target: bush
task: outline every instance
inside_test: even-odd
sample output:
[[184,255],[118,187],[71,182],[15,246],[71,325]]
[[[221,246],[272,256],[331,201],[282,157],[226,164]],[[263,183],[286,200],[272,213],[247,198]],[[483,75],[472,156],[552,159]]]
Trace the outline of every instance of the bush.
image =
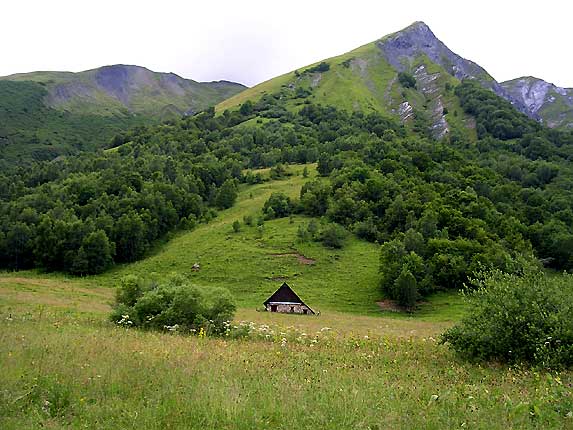
[[116,295],[116,303],[110,317],[113,322],[121,325],[151,329],[185,332],[192,333],[203,330],[205,334],[223,334],[228,326],[227,322],[233,318],[236,307],[228,290],[212,287],[199,287],[188,284],[182,276],[173,276],[163,285],[152,284],[145,288],[143,279],[132,276],[128,276],[121,279]]
[[547,276],[538,272],[527,273],[523,276],[511,275],[496,271],[481,273],[474,282],[478,288],[465,290],[464,296],[469,305],[469,313],[460,324],[448,330],[442,335],[441,342],[446,343],[455,351],[461,355],[471,359],[484,360],[495,360],[513,363],[526,362],[537,366],[549,368],[569,367],[573,365],[573,309],[571,295],[573,275]]
[[291,176],[291,174],[288,169],[284,165],[279,163],[271,168],[269,172],[270,178],[274,180],[281,179]]
[[320,235],[320,239],[323,245],[330,248],[334,248],[339,249],[343,247],[347,236],[347,231],[341,226],[337,224],[330,224],[322,230]]
[[280,218],[289,216],[292,212],[293,206],[289,197],[286,194],[278,192],[280,193],[272,193],[268,200],[265,203],[263,207],[263,213],[266,219]]
[[325,62],[322,62],[317,65],[312,67],[305,70],[306,73],[325,72],[329,70],[330,69],[330,65],[329,64]]
[[408,73],[404,72],[400,72],[398,75],[398,79],[401,85],[405,88],[415,88],[416,86],[416,80],[414,76]]

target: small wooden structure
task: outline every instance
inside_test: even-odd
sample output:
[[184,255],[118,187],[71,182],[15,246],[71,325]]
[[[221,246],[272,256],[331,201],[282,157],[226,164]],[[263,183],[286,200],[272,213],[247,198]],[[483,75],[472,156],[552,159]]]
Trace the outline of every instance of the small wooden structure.
[[310,314],[314,316],[315,312],[301,300],[297,294],[289,286],[285,281],[278,290],[269,297],[264,303],[266,311],[273,312],[287,313]]

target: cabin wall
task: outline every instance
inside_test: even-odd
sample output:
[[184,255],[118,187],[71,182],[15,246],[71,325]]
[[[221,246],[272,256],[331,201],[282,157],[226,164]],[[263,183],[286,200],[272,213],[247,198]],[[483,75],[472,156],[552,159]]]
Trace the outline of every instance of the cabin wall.
[[[270,312],[289,313],[293,313],[302,314],[306,313],[308,314],[312,314],[312,312],[308,306],[299,304],[293,304],[295,305],[287,304],[280,304],[274,305],[266,304],[266,310]],[[276,310],[273,308],[276,307]]]

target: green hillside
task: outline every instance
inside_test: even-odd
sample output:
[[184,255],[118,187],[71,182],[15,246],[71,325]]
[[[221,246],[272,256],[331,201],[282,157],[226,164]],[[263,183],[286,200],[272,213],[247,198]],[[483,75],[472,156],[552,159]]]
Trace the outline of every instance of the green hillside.
[[[300,216],[266,221],[261,233],[256,225],[248,226],[243,223],[244,217],[249,216],[256,220],[260,216],[263,205],[272,192],[283,192],[296,199],[299,195],[302,185],[309,180],[302,176],[303,166],[293,166],[291,170],[294,176],[286,179],[245,187],[239,194],[236,204],[231,208],[221,212],[216,219],[189,232],[180,233],[165,245],[160,246],[152,256],[128,266],[118,268],[93,280],[99,284],[106,285],[115,284],[122,275],[131,274],[163,278],[173,272],[185,274],[197,284],[226,287],[232,292],[240,307],[257,308],[285,280],[311,305],[320,310],[333,310],[365,313],[378,311],[375,301],[381,298],[378,282],[378,246],[352,238],[342,250],[331,250],[317,243],[301,243],[297,237],[297,228],[308,223],[311,218]],[[232,223],[238,219],[243,225],[238,233],[233,232]],[[193,263],[199,263],[202,269],[195,273],[192,268]],[[312,176],[316,175],[315,166],[308,165]]]
[[121,131],[149,122],[149,118],[138,115],[128,115],[122,114],[103,116],[96,114],[61,111],[46,106],[44,102],[49,93],[44,85],[29,81],[14,82],[0,80],[0,167],[5,168],[34,161],[50,160],[62,155],[67,155],[85,151],[90,151],[106,146],[114,135]]
[[57,157],[106,147],[114,135],[138,125],[153,124],[207,108],[235,94],[246,87],[227,81],[200,83],[171,74],[156,73],[138,66],[109,66],[79,73],[63,72],[37,72],[0,77],[0,166],[5,167],[26,164],[32,161],[49,160]]
[[[472,119],[465,114],[452,90],[461,81],[448,67],[451,63],[433,61],[426,52],[426,44],[407,55],[386,52],[386,47],[393,38],[410,37],[421,28],[426,28],[425,24],[415,25],[339,56],[330,58],[280,76],[255,86],[217,105],[218,112],[237,107],[248,100],[255,102],[263,95],[278,94],[287,101],[286,105],[290,110],[309,102],[335,106],[349,111],[376,112],[398,118],[410,127],[415,127],[416,120],[431,134],[439,138],[449,134],[475,137]],[[467,69],[488,86],[493,79],[480,67],[460,58]],[[430,33],[428,45],[437,45],[451,56],[455,55]],[[399,78],[400,74],[410,75],[414,79],[412,87],[404,86]],[[399,67],[389,62],[399,61]]]
[[111,65],[76,73],[66,72],[36,72],[17,74],[0,78],[0,80],[36,82],[43,85],[47,91],[45,102],[47,106],[60,110],[71,111],[77,114],[96,114],[101,115],[138,114],[160,119],[166,108],[174,110],[180,116],[188,112],[196,112],[218,103],[245,89],[243,85],[226,81],[210,82],[198,82],[180,77],[172,73],[157,73],[140,66],[122,65]]

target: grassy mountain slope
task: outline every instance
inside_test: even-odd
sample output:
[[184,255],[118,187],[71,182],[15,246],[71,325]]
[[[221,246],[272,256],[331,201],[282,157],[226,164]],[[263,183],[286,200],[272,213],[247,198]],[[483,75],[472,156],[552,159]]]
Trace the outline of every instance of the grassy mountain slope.
[[[327,59],[262,83],[220,103],[217,107],[219,111],[235,107],[248,100],[255,101],[265,94],[280,94],[284,97],[296,95],[299,100],[291,103],[291,107],[301,104],[306,96],[312,102],[332,105],[352,111],[374,111],[399,116],[404,123],[412,123],[415,118],[422,119],[433,136],[440,138],[449,133],[461,133],[475,137],[473,120],[460,109],[457,98],[450,89],[464,79],[474,80],[509,101],[518,110],[537,120],[543,119],[549,127],[564,126],[570,114],[572,101],[568,91],[556,88],[546,96],[551,100],[543,109],[531,110],[527,100],[518,92],[514,91],[509,83],[499,84],[485,69],[453,52],[435,36],[427,25],[421,22],[417,22],[408,27],[343,55]],[[417,80],[413,87],[405,87],[398,78],[400,72],[411,75]],[[316,70],[320,63],[328,64],[329,70]]]
[[61,110],[70,110],[76,113],[96,113],[102,115],[126,114],[131,113],[152,116],[161,116],[167,107],[174,109],[181,115],[188,112],[195,112],[215,104],[243,90],[243,85],[225,81],[200,83],[189,79],[182,78],[172,73],[157,73],[140,66],[122,65],[112,65],[77,73],[63,72],[36,72],[12,75],[0,79],[16,81],[33,81],[45,85],[48,92],[46,105]]
[[[351,111],[376,111],[389,115],[399,116],[403,122],[410,124],[416,116],[424,119],[430,132],[436,137],[442,137],[453,130],[466,134],[473,135],[471,118],[467,117],[459,107],[459,102],[451,90],[464,75],[458,75],[447,69],[447,65],[438,63],[430,59],[431,52],[420,49],[403,53],[387,49],[396,38],[409,37],[425,24],[417,23],[410,27],[337,57],[330,58],[255,86],[219,104],[216,108],[220,111],[238,106],[248,100],[255,101],[264,94],[282,93],[286,97],[295,96],[295,100],[289,103],[291,108],[304,103],[305,98],[312,102],[336,106]],[[405,72],[416,77],[416,88],[405,88],[398,79],[398,72]],[[474,72],[482,78],[483,82],[489,82],[493,80],[485,71],[472,63],[466,62],[474,67],[466,66],[467,73]],[[431,43],[447,48],[430,31]],[[321,71],[316,68],[322,63],[328,64],[328,70]],[[459,57],[459,62],[466,61]]]
[[0,166],[5,167],[17,164],[24,164],[33,160],[47,160],[84,150],[93,150],[108,143],[112,136],[121,131],[149,121],[146,117],[139,115],[128,115],[118,114],[103,116],[92,113],[78,113],[56,110],[45,105],[44,101],[48,94],[45,86],[31,81],[12,82],[0,80]]

